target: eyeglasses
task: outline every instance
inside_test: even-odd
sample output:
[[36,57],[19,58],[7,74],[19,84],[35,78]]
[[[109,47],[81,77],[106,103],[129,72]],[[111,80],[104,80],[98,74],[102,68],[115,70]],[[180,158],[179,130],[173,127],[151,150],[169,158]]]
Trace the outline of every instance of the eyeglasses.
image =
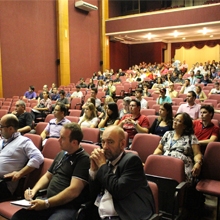
[[0,124],[0,128],[3,128],[8,127],[10,126],[5,126]]

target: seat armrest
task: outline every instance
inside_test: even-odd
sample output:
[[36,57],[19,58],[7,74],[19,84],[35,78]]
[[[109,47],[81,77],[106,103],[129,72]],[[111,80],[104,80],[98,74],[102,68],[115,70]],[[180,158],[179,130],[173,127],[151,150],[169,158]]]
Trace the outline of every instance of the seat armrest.
[[38,191],[34,197],[34,199],[41,199],[45,197],[47,193],[47,189],[42,189]]
[[182,182],[180,183],[176,186],[176,190],[179,190],[177,191],[181,190],[187,186],[189,184],[186,182]]

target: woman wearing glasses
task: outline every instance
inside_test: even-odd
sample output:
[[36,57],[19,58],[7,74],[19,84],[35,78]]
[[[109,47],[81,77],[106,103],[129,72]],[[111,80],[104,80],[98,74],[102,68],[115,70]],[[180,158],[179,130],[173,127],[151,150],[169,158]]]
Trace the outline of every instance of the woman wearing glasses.
[[186,181],[191,181],[193,176],[194,177],[198,176],[201,170],[202,160],[202,155],[200,151],[199,143],[194,133],[192,120],[187,113],[179,113],[174,117],[173,124],[173,131],[167,131],[163,136],[157,148],[154,152],[154,154],[170,156],[175,157],[180,159],[184,161],[185,167]]

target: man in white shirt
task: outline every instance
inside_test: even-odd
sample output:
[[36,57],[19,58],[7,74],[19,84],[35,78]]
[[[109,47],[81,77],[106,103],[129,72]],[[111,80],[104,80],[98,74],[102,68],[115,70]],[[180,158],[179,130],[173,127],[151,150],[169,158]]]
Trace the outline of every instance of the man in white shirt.
[[141,109],[147,109],[148,108],[148,104],[146,100],[143,98],[142,97],[143,92],[142,89],[138,88],[139,89],[136,89],[135,93],[135,97],[140,101],[141,105]]
[[180,91],[181,94],[186,94],[190,91],[195,91],[195,86],[194,85],[190,85],[190,80],[189,79],[185,79],[185,82]]
[[76,91],[73,92],[71,96],[71,98],[82,98],[83,97],[83,93],[79,90],[82,88],[78,85],[76,87]]

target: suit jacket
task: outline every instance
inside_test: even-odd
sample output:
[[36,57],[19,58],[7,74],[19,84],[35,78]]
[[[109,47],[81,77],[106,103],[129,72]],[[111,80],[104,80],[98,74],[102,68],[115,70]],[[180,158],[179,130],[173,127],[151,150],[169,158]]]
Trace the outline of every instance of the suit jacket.
[[143,170],[143,166],[140,158],[132,153],[124,153],[117,166],[116,172],[114,174],[107,164],[100,167],[94,180],[90,180],[90,190],[93,201],[95,199],[102,189],[107,189],[112,196],[115,209],[119,216],[123,220],[145,220],[150,218],[154,212],[154,207],[153,196],[149,187],[147,183],[145,175]]

